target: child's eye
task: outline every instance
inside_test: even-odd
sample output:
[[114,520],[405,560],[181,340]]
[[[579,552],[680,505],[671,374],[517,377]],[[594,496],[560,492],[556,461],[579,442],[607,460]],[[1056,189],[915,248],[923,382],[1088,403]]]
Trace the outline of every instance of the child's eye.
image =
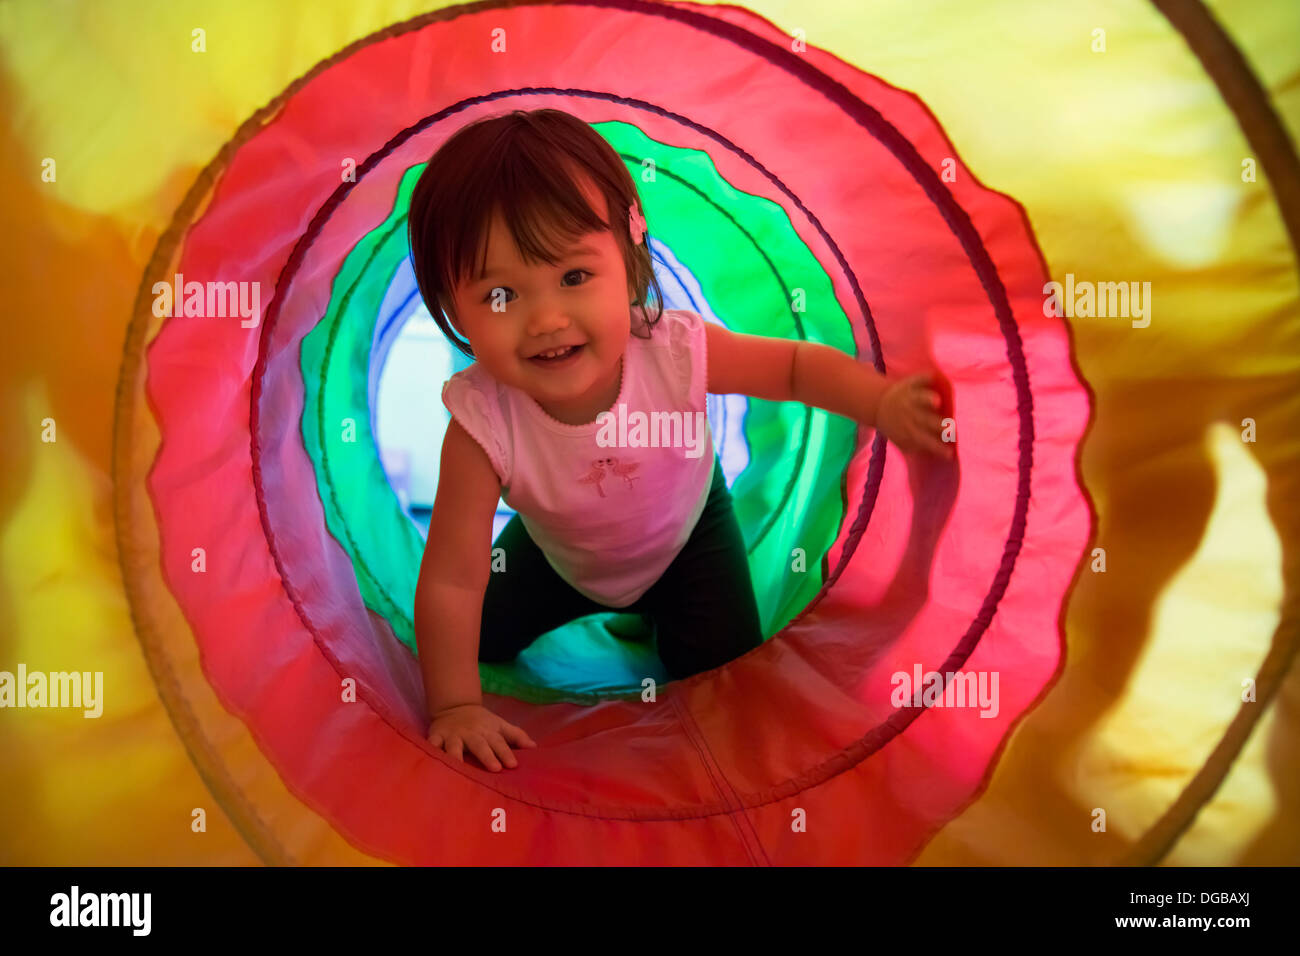
[[[567,279],[571,276],[576,275],[581,275],[589,277],[592,275],[589,271],[581,269],[573,269],[564,274],[564,278]],[[495,287],[487,293],[483,300],[484,303],[489,302],[498,288],[508,291],[513,295],[513,291],[506,287]],[[584,282],[577,284],[586,284]]]

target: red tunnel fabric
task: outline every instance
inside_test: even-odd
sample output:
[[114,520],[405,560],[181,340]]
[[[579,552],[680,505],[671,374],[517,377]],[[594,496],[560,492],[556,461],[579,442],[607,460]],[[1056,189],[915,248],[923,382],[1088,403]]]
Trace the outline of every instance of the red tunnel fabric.
[[[1045,692],[1061,662],[1060,608],[1090,535],[1090,514],[1076,476],[1075,453],[1090,414],[1062,320],[1043,315],[1044,265],[1020,206],[978,184],[919,100],[817,50],[791,52],[789,37],[738,8],[609,4],[597,7],[497,8],[409,25],[343,54],[290,95],[275,118],[238,145],[207,206],[182,239],[175,272],[252,281],[273,292],[259,330],[186,317],[167,320],[148,349],[147,395],[163,437],[148,483],[161,533],[165,577],[194,632],[205,674],[225,705],[244,720],[290,789],[363,851],[397,863],[902,864],[978,794],[1014,725]],[[544,106],[635,124],[654,140],[707,150],[730,186],[779,202],[828,272],[855,326],[860,355],[898,375],[934,366],[952,383],[959,461],[909,460],[866,428],[845,479],[848,520],[828,557],[833,576],[810,608],[762,647],[719,669],[658,688],[657,701],[535,705],[490,695],[484,703],[540,743],[519,753],[519,768],[494,775],[428,746],[418,662],[363,605],[347,557],[328,532],[298,425],[303,405],[298,343],[324,314],[332,281],[355,240],[388,215],[400,176],[464,123],[507,109]],[[996,708],[894,706],[896,674],[981,672],[995,689]],[[500,27],[513,45],[509,58],[452,36],[487,36]],[[525,36],[582,37],[568,57]],[[357,161],[357,182],[339,182],[342,157]],[[192,549],[207,548],[206,573],[192,573]],[[345,679],[356,679],[357,701],[342,699]],[[339,110],[362,97],[367,110]]]

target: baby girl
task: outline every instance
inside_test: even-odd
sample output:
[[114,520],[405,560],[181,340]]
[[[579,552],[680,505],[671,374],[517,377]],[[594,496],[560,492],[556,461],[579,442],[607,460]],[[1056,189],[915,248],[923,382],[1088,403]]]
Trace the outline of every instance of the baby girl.
[[[924,374],[893,381],[837,349],[807,342],[733,333],[689,310],[666,309],[654,275],[638,193],[623,160],[588,124],[564,112],[545,109],[487,118],[457,131],[433,156],[411,195],[408,232],[417,282],[429,312],[453,344],[476,362],[443,384],[443,401],[452,417],[442,445],[439,481],[415,598],[414,621],[430,720],[428,740],[461,760],[466,747],[491,771],[518,765],[511,748],[537,746],[526,732],[483,707],[478,662],[509,661],[539,636],[581,616],[614,611],[640,615],[652,630],[658,654],[673,680],[718,667],[760,645],[762,636],[744,545],[724,476],[707,431],[706,394],[738,393],[772,401],[798,401],[874,427],[902,449],[953,458],[953,446],[941,440],[940,399]],[[501,497],[517,512],[492,543],[493,518]],[[493,570],[492,553],[504,554],[504,569]],[[705,436],[690,434],[703,421]]]

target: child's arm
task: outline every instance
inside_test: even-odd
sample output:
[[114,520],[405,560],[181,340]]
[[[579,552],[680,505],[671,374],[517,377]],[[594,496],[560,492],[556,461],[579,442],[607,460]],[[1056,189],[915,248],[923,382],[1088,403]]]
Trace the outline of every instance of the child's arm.
[[518,765],[510,746],[533,747],[537,745],[523,729],[506,721],[483,706],[478,657],[483,603],[489,577],[493,519],[500,494],[499,480],[485,453],[453,418],[444,438],[438,488],[416,592],[414,620],[429,721],[428,741],[461,761],[466,748],[493,772]]
[[442,448],[438,487],[416,590],[414,617],[417,644],[430,717],[451,706],[482,703],[477,656],[483,600],[489,578],[492,523],[500,493],[500,483],[485,453],[453,418],[446,432]]
[[738,393],[775,401],[799,401],[877,428],[904,450],[922,449],[947,458],[953,457],[952,447],[941,440],[940,395],[924,385],[930,376],[919,375],[892,382],[845,353],[822,344],[734,333],[714,323],[705,323],[708,367],[707,392],[718,394]]

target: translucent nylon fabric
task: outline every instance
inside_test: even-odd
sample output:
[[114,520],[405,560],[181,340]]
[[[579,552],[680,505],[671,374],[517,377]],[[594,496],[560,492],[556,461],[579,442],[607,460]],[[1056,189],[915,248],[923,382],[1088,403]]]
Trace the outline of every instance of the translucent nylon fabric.
[[[630,30],[632,13],[610,9],[596,31],[581,85],[622,95],[506,94],[475,103],[491,53],[466,51],[439,99],[458,104],[444,119],[419,99],[381,96],[363,124],[337,122],[337,102],[361,75],[377,90],[401,85],[438,35],[473,23],[436,24],[365,47],[307,82],[261,132],[241,145],[178,255],[182,274],[256,280],[276,290],[257,338],[217,321],[167,322],[148,349],[148,391],[164,437],[149,483],[165,538],[213,541],[206,576],[191,574],[189,553],[163,548],[164,571],[203,648],[206,674],[228,706],[256,728],[267,755],[316,809],[382,856],[402,863],[538,859],[582,842],[578,857],[639,862],[900,861],[977,787],[1010,723],[1042,690],[1060,658],[1056,613],[1088,533],[1087,511],[1073,472],[1073,452],[1087,419],[1087,396],[1072,372],[1064,324],[1041,311],[1044,270],[1017,206],[962,177],[948,190],[936,172],[951,149],[915,99],[827,60],[820,66],[871,105],[846,97],[798,61],[758,69],[765,47],[664,20]],[[361,237],[390,219],[401,178],[459,123],[508,106],[560,105],[592,122],[621,118],[654,140],[706,148],[729,186],[780,203],[828,273],[865,358],[896,372],[935,364],[953,384],[961,464],[907,463],[881,441],[864,442],[846,472],[850,515],[828,557],[831,577],[815,602],[775,639],[731,665],[661,689],[657,703],[620,699],[589,707],[490,696],[485,702],[543,743],[510,777],[488,780],[427,745],[416,659],[367,610],[348,556],[329,531],[299,426],[304,410],[302,340],[329,312],[331,287],[350,280],[345,260]],[[757,75],[740,93],[711,103],[689,82],[669,101],[692,106],[688,123],[651,104],[669,91],[636,88],[625,67],[647,57],[645,29],[666,31],[652,38],[727,75]],[[921,711],[891,704],[894,675],[915,670],[997,672],[1001,695],[995,707]],[[508,33],[579,29],[581,7],[492,11]],[[504,795],[513,797],[512,828],[522,842],[508,846],[476,840],[449,820],[472,821]],[[812,133],[804,147],[774,150],[764,104],[789,104]],[[542,53],[510,62],[539,86],[573,85],[578,64]],[[362,156],[356,182],[338,186],[333,168],[338,155]],[[792,834],[788,821],[797,808],[824,824],[810,840]],[[652,823],[670,820],[690,833],[678,841],[654,838]],[[573,831],[594,817],[606,822],[606,838],[578,840]],[[354,678],[359,702],[340,701],[337,686]],[[853,157],[838,176],[816,157]],[[643,196],[649,221],[659,218],[654,185]],[[727,304],[725,281],[705,286],[711,300]],[[248,403],[252,445],[244,417],[225,411]]]
[[[1024,714],[967,804],[922,807],[933,828],[916,860],[926,864],[1109,864],[1184,791],[1242,705],[1239,679],[1257,674],[1275,629],[1293,628],[1299,420],[1296,266],[1267,173],[1241,178],[1254,148],[1182,36],[1146,1],[1027,6],[1017,0],[874,4],[816,4],[793,16],[760,1],[749,5],[773,22],[766,35],[783,51],[801,34],[812,66],[827,63],[819,48],[914,93],[938,116],[971,175],[1022,202],[1055,278],[1152,279],[1158,306],[1151,327],[1066,317],[1096,403],[1078,466],[1098,511],[1094,540],[1112,559],[1106,575],[1085,564],[1059,620],[1070,649],[1042,700]],[[183,238],[162,233],[200,217],[232,151],[218,152],[242,122],[275,123],[278,93],[324,58],[429,5],[231,2],[195,8],[138,1],[133,17],[105,19],[94,6],[7,5],[0,23],[9,149],[1,150],[11,266],[0,279],[10,313],[1,400],[14,434],[3,474],[5,627],[0,642],[7,659],[60,670],[103,668],[111,697],[99,721],[49,712],[0,734],[6,785],[0,793],[0,843],[9,861],[34,864],[349,863],[411,858],[473,859],[482,846],[444,847],[444,834],[380,816],[362,829],[312,793],[317,768],[306,757],[281,767],[285,733],[268,735],[208,679],[208,654],[160,573],[163,550],[203,548],[247,567],[248,590],[283,601],[264,542],[221,526],[210,541],[186,541],[159,522],[145,482],[159,443],[141,348],[164,323],[150,315],[149,283],[174,274],[173,261],[149,261]],[[1297,848],[1295,713],[1278,699],[1237,756],[1232,772],[1167,858],[1173,864],[1291,863]],[[518,859],[647,859],[646,831],[693,859],[725,860],[737,837],[716,819],[652,825],[556,817],[497,838]],[[1295,8],[1261,0],[1210,3],[1294,139],[1300,114]],[[292,615],[283,634],[232,618],[227,629],[247,653],[241,666],[284,698],[282,712],[306,733],[322,686],[336,700],[340,671],[308,655]],[[667,83],[690,78],[700,99],[720,108],[735,89],[758,81],[753,71],[718,74],[641,32],[653,62],[637,58],[606,92],[647,91],[646,99],[694,119],[695,106]],[[416,99],[447,105],[436,89],[462,65],[465,40],[441,46],[431,37],[395,91],[359,78],[322,122],[341,126],[372,110],[387,118]],[[827,841],[867,834],[883,817],[859,817],[846,773],[819,786],[848,796],[809,818],[809,833],[794,835],[779,814],[732,815],[786,835],[779,859],[820,859]],[[226,420],[248,422],[250,358],[211,354],[236,384],[213,415],[187,424],[204,435]],[[540,33],[572,63],[607,62],[597,5],[586,5],[582,30]],[[196,449],[196,472],[212,466],[252,489],[248,435]],[[316,131],[282,138],[279,148],[338,186],[341,160]],[[769,128],[780,146],[749,151],[764,164],[810,130],[801,113]],[[299,736],[319,765],[352,761],[357,740],[342,734],[327,745]],[[275,207],[287,175],[245,180],[246,202]],[[487,788],[518,780],[452,768],[442,793],[455,808],[461,776]],[[316,210],[305,207],[266,259],[282,262]],[[903,772],[917,732],[933,711],[886,746]],[[175,838],[194,807],[209,810],[202,841]],[[503,56],[478,77],[477,94],[502,89]],[[755,30],[756,17],[723,7],[694,8]],[[804,742],[791,738],[773,762],[797,766]],[[208,54],[194,54],[188,40],[196,22],[208,28]],[[51,157],[59,162],[56,184],[32,175]],[[39,441],[44,417],[58,419],[58,442]],[[1085,825],[1098,806],[1110,816],[1106,834]],[[353,799],[365,800],[363,766],[354,764]],[[1257,422],[1259,442],[1241,442],[1245,417]],[[802,223],[819,261],[835,262]],[[1109,42],[1104,54],[1090,49],[1099,26]],[[513,824],[519,801],[497,793]],[[860,320],[839,280],[839,306]],[[192,372],[208,368],[209,353],[194,352]],[[360,160],[395,129],[357,149]],[[875,314],[878,288],[863,286]]]

